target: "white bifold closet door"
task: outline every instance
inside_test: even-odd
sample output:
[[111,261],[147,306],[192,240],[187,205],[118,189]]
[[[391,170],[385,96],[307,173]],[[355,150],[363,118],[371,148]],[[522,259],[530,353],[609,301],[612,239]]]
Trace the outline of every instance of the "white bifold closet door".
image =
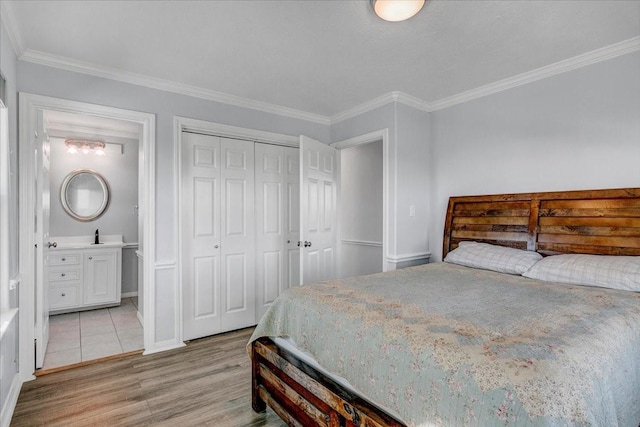
[[256,213],[256,284],[257,320],[259,320],[278,295],[288,288],[299,284],[299,252],[298,241],[300,233],[299,208],[299,150],[295,148],[255,143]]
[[182,136],[181,159],[181,255],[183,299],[183,339],[188,340],[256,324],[255,265],[254,154],[254,142],[183,132]]

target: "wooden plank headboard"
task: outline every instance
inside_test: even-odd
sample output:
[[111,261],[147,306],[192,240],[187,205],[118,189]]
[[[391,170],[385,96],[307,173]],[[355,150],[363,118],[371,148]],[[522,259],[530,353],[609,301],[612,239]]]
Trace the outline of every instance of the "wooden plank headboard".
[[532,193],[454,197],[450,198],[445,222],[443,252],[443,257],[457,246],[460,241],[471,240],[535,251],[548,255],[562,253],[581,253],[611,255],[640,255],[640,188]]

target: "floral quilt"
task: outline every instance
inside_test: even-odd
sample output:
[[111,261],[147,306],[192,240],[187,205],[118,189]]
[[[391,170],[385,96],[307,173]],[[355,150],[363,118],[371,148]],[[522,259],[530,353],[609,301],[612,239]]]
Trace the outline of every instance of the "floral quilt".
[[301,349],[309,353],[328,371],[347,379],[356,390],[377,404],[395,413],[410,426],[619,426],[638,427],[640,423],[640,293],[553,283],[443,263],[437,263],[379,274],[323,282],[294,288],[281,295],[263,317],[253,335],[252,340],[262,336],[281,336],[290,338]]

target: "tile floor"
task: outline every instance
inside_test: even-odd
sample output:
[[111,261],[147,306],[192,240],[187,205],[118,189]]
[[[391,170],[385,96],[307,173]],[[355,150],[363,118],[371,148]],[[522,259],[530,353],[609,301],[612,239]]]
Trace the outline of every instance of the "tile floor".
[[43,369],[49,369],[104,357],[143,349],[143,329],[137,317],[137,298],[123,298],[120,306],[116,307],[50,316],[50,328],[49,341],[45,357]]

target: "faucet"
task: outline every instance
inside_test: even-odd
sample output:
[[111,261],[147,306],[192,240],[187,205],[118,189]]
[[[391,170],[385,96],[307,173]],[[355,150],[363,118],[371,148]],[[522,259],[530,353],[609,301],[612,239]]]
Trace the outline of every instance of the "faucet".
[[100,244],[99,239],[99,229],[96,229],[95,233],[95,237],[94,244]]

